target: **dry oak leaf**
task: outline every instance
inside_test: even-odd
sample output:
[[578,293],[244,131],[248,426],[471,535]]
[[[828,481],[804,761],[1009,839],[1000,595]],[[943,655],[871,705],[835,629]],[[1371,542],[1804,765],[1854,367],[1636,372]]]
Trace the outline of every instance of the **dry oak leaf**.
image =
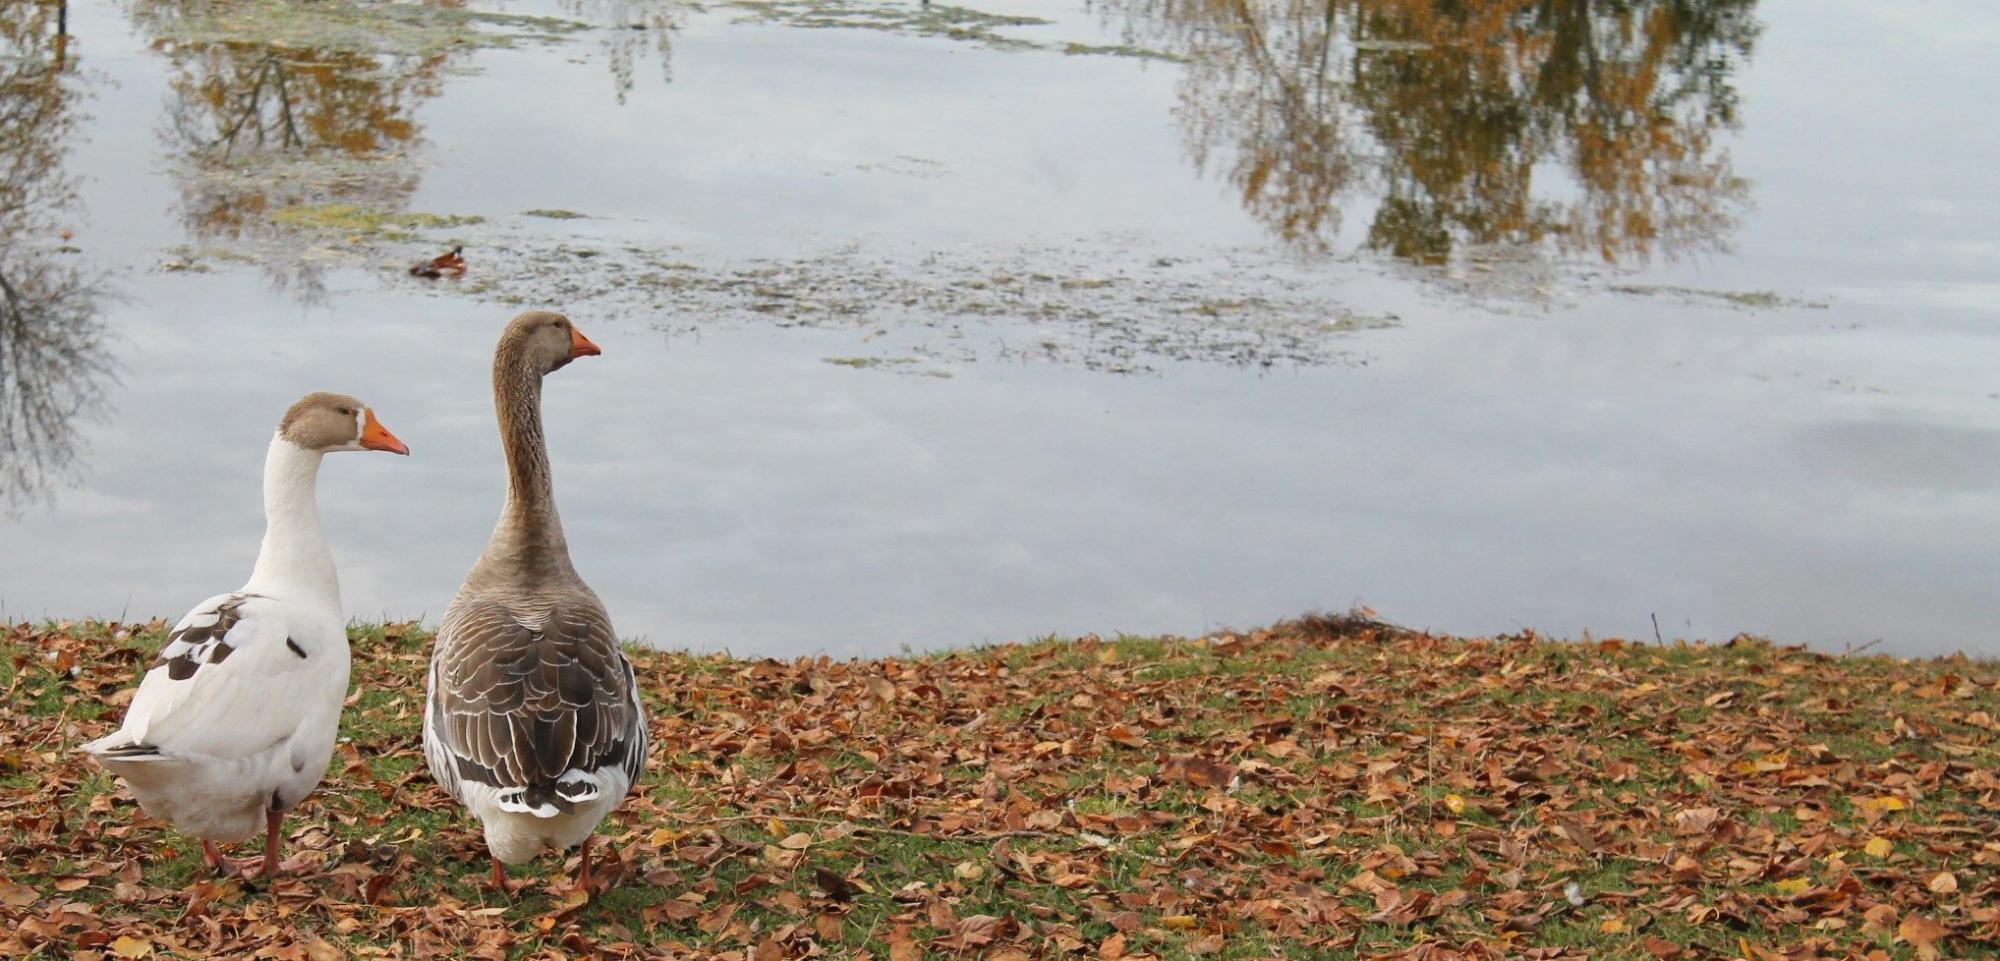
[[1679,956],[1684,953],[1681,947],[1672,942],[1656,936],[1648,936],[1643,943],[1644,950],[1663,961],[1668,961]]
[[956,933],[958,939],[964,946],[976,946],[990,943],[998,933],[1000,920],[994,916],[981,914],[968,916],[959,920]]
[[1098,953],[1102,961],[1117,961],[1125,955],[1126,947],[1126,936],[1121,933],[1116,933],[1103,940],[1100,944]]
[[1715,807],[1696,807],[1677,812],[1674,816],[1677,832],[1682,835],[1697,835],[1706,833],[1721,818],[1721,812]]
[[1919,957],[1925,961],[1932,961],[1940,955],[1936,943],[1949,934],[1949,930],[1929,919],[1919,916],[1911,916],[1903,921],[1896,930],[1898,938],[1906,941],[1916,948]]
[[311,961],[346,961],[346,953],[339,948],[324,940],[314,940],[305,947],[306,957]]

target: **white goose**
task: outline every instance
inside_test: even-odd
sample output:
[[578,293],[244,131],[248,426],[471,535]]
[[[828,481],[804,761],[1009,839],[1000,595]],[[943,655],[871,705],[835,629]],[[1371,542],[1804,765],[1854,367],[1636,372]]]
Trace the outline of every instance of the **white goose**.
[[623,654],[604,608],[572,566],[555,504],[540,409],[542,378],[579,357],[601,353],[565,316],[531,311],[512,320],[496,347],[493,371],[495,406],[510,477],[506,503],[489,542],[445,615],[434,645],[423,734],[427,763],[436,780],[482,822],[490,856],[492,884],[505,891],[505,864],[520,864],[545,851],[582,847],[577,883],[587,891],[591,884],[589,840],[601,819],[620,804],[646,762],[647,728],[632,666]]
[[183,617],[146,673],[117,731],[81,747],[110,772],[124,779],[145,812],[201,839],[204,857],[217,870],[232,869],[215,845],[249,838],[261,824],[266,832],[261,876],[277,873],[281,815],[311,793],[327,770],[348,685],[350,659],[334,565],[316,508],[316,477],[325,452],[369,449],[408,454],[407,448],[378,422],[372,410],[348,395],[313,392],[288,409],[267,452],[262,487],[267,530],[250,579],[240,590],[210,598]]

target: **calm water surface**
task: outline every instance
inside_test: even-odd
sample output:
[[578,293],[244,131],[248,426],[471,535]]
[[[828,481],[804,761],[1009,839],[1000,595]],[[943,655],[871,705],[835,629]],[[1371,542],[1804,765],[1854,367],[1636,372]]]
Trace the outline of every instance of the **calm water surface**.
[[[0,7],[0,614],[171,616],[245,577],[259,537],[258,464],[279,412],[306,389],[346,390],[373,404],[415,455],[330,457],[320,495],[353,615],[437,618],[486,537],[504,488],[486,378],[493,337],[523,305],[565,308],[606,351],[551,378],[546,413],[573,554],[624,632],[657,644],[764,654],[864,654],[1086,631],[1193,632],[1361,603],[1410,625],[1454,631],[1726,638],[1742,630],[1815,646],[2000,652],[2000,193],[1990,189],[2000,130],[1965,120],[1989,113],[2000,12],[1985,3],[1531,2],[1122,0],[953,7],[566,0],[416,4],[268,3],[231,18],[196,0],[90,0]],[[421,282],[401,269],[458,241],[468,245],[464,280]]]

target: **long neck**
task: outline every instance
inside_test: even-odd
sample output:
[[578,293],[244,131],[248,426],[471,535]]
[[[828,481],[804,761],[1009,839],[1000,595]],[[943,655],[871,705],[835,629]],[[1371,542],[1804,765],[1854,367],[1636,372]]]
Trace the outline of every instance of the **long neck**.
[[542,376],[518,350],[503,349],[497,353],[494,370],[495,407],[509,476],[507,499],[499,521],[477,567],[498,574],[535,578],[575,575],[553,497],[552,481],[540,409]]
[[317,599],[339,608],[339,588],[331,552],[326,542],[316,506],[316,480],[323,453],[306,449],[279,437],[272,439],[265,461],[263,491],[266,532],[246,591],[304,600]]

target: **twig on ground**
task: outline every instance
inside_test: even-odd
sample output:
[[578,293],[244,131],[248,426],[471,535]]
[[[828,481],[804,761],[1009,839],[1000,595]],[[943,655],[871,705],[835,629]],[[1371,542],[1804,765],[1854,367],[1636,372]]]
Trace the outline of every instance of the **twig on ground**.
[[807,824],[834,827],[845,826],[858,833],[907,837],[939,841],[987,841],[1017,837],[1061,838],[1074,836],[1056,832],[1030,829],[952,834],[934,834],[865,824],[853,821],[789,816],[778,814],[720,816],[686,823],[690,826],[702,826],[733,823],[777,820],[787,824]]

